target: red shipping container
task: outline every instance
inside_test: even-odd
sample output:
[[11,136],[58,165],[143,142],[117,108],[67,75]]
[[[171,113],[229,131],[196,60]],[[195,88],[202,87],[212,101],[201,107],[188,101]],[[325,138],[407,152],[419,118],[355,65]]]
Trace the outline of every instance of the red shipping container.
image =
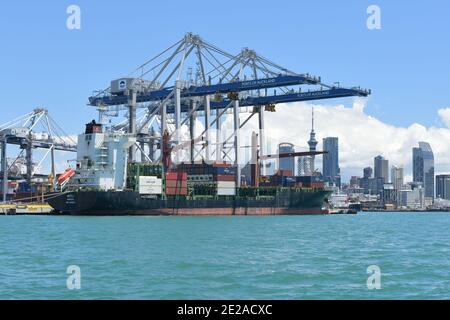
[[234,181],[236,180],[235,175],[219,175],[219,173],[216,177],[216,181]]
[[187,173],[185,172],[167,172],[166,175],[166,180],[187,180]]
[[187,188],[167,188],[166,186],[166,195],[187,195]]
[[174,188],[178,187],[187,188],[187,181],[185,180],[166,180],[166,187],[170,188]]
[[279,176],[293,176],[293,174],[292,170],[278,170],[276,175]]
[[231,163],[223,162],[215,162],[211,165],[214,167],[218,167],[225,168],[231,167]]

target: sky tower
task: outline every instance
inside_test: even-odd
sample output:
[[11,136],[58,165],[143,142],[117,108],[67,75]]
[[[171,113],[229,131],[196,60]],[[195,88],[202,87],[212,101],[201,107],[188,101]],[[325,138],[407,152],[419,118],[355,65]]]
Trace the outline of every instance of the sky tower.
[[[304,175],[308,176],[310,175],[314,175],[315,169],[315,157],[313,156],[306,156],[298,159],[298,172],[300,176]],[[309,147],[309,151],[316,151],[317,145],[318,143],[315,137],[316,134],[314,130],[314,109],[312,106],[312,118],[311,122],[312,124],[309,141],[308,142]]]
[[[311,151],[316,151],[316,148],[318,143],[315,137],[316,134],[314,130],[314,108],[312,105],[312,125],[310,134],[310,138],[308,142],[310,152]],[[311,156],[310,159],[310,173],[313,174],[314,174],[315,170],[315,156]]]

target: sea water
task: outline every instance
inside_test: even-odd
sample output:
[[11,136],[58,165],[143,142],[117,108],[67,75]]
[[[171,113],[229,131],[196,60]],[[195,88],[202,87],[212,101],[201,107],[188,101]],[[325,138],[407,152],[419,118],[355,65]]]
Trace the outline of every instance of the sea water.
[[60,216],[0,216],[0,299],[446,299],[450,298],[450,213],[363,213],[356,215],[239,217],[82,217]]

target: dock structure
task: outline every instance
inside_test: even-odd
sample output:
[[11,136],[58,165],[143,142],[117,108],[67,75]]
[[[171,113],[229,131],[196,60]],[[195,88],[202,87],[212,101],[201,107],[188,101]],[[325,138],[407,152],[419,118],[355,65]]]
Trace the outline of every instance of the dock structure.
[[43,203],[39,204],[0,204],[0,214],[5,215],[45,215],[53,213],[53,209],[50,205]]
[[[138,149],[141,154],[141,161],[162,161],[163,149],[159,154],[159,159],[155,157],[155,145],[163,146],[162,138],[166,130],[169,130],[171,143],[175,145],[183,145],[173,154],[175,162],[180,159],[179,151],[185,148],[189,154],[189,161],[222,161],[226,160],[234,163],[240,171],[239,151],[241,147],[239,131],[254,115],[258,116],[259,130],[258,134],[260,154],[265,155],[265,112],[276,112],[275,105],[281,103],[359,96],[366,97],[371,91],[357,87],[347,88],[323,83],[319,77],[304,73],[297,73],[279,65],[248,48],[244,48],[236,54],[230,53],[204,40],[198,35],[187,33],[184,37],[136,68],[125,77],[113,80],[107,89],[97,91],[89,99],[89,105],[96,107],[99,112],[99,121],[104,122],[109,117],[118,115],[121,110],[128,111],[128,118],[112,127],[112,130],[123,130],[138,137],[138,141],[130,150],[129,161],[137,161]],[[233,134],[224,140],[220,133],[224,114],[233,114]],[[194,123],[199,117],[203,118],[204,131],[197,135]],[[181,141],[180,133],[182,126],[188,124],[189,141]],[[241,119],[242,110],[249,107],[253,109],[245,119]],[[218,130],[214,138],[211,134],[212,129]],[[155,131],[154,125],[159,126],[159,130]],[[303,86],[311,88],[304,91]],[[240,179],[239,172],[236,179]]]

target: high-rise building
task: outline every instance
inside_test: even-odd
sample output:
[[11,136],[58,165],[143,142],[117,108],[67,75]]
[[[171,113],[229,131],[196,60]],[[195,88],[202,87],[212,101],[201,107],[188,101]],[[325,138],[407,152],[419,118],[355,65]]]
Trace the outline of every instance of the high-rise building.
[[380,155],[374,158],[374,177],[377,178],[383,178],[385,183],[389,183],[389,161]]
[[434,174],[434,156],[433,152],[429,143],[425,142],[419,142],[419,147],[413,147],[413,181],[422,183],[425,191],[425,197],[430,198],[434,198],[434,183],[435,179]]
[[392,165],[391,172],[391,182],[393,185],[395,190],[401,190],[404,184],[404,171],[403,167],[393,166]]
[[447,175],[436,175],[436,198],[444,199],[446,200],[450,200],[450,174],[445,174]]
[[363,177],[367,179],[371,178],[373,173],[373,169],[370,167],[366,167],[365,169],[364,167],[363,173]]
[[340,187],[340,175],[339,160],[339,156],[338,137],[328,137],[323,139],[323,149],[326,153],[323,156],[323,173],[324,181],[337,186]]
[[[289,157],[287,158],[280,158],[279,161],[279,170],[288,170],[292,172],[292,174],[294,174],[295,166],[295,158],[293,157]],[[280,143],[278,147],[278,152],[279,154],[290,153],[294,152],[294,145],[290,143]]]
[[412,167],[413,173],[413,181],[415,182],[419,182],[423,183],[424,178],[423,165],[422,153],[420,148],[418,147],[414,147],[412,151],[413,159],[413,169]]
[[373,170],[371,167],[367,167],[363,169],[363,178],[361,178],[359,182],[360,184],[359,186],[363,189],[365,194],[369,194],[373,191],[371,190],[372,184],[372,178]]
[[356,176],[352,176],[350,180],[349,186],[352,188],[357,187],[359,187],[361,178]]

